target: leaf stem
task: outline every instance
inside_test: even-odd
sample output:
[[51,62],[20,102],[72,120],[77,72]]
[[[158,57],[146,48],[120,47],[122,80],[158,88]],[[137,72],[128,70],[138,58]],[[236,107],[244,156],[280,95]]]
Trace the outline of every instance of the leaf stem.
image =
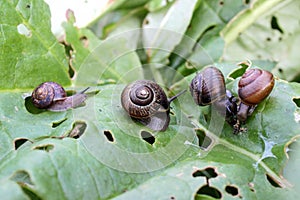
[[254,160],[259,165],[263,168],[264,168],[268,175],[272,177],[282,188],[290,187],[291,185],[289,182],[282,177],[279,176],[271,169],[261,160],[261,156],[248,151],[235,145],[234,145],[227,141],[218,137],[203,126],[196,120],[192,120],[193,124],[198,128],[202,129],[211,139],[213,141],[211,145],[205,150],[208,151],[212,149],[212,148],[218,144],[222,145],[234,151],[242,154]]

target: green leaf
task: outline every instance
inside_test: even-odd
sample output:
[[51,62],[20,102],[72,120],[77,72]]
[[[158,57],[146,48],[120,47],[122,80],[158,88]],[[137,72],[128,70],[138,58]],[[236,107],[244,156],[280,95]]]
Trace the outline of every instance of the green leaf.
[[[237,13],[245,7],[242,1],[226,1],[226,2],[215,0],[202,0],[199,4],[193,15],[191,22],[185,34],[185,36],[181,42],[174,51],[176,55],[171,56],[172,67],[178,67],[186,58],[188,61],[190,56],[198,57],[199,52],[193,52],[197,49],[196,51],[203,50],[199,57],[201,59],[208,60],[209,63],[217,62],[223,52],[223,45],[219,33],[220,32],[219,27],[224,25]],[[194,63],[196,67],[203,67],[208,62],[198,62]],[[216,42],[218,44],[213,49],[214,54],[210,55],[210,45],[214,46]],[[213,34],[213,38],[206,40],[208,38]],[[216,53],[218,56],[214,56]]]
[[[193,13],[197,2],[196,0],[190,0],[186,1],[178,0],[167,6],[162,9],[155,12],[149,13],[146,17],[143,26],[143,45],[146,49],[146,53],[148,58],[148,62],[157,62],[166,64],[168,63],[167,59],[176,46],[178,45],[184,35],[183,35],[187,28],[192,18]],[[147,48],[151,47],[151,49]]]
[[[207,55],[211,56],[212,63],[219,59],[223,50],[223,41],[218,34],[225,23],[236,18],[236,13],[248,6],[243,0],[236,4],[232,1],[194,1],[189,5],[182,1],[174,1],[161,8],[152,1],[153,11],[148,12],[143,6],[146,2],[125,1],[120,0],[110,9],[118,11],[124,8],[125,12],[115,19],[101,21],[105,36],[101,41],[87,28],[79,29],[74,26],[72,16],[64,25],[66,32],[66,49],[73,49],[72,66],[75,73],[72,81],[75,88],[65,87],[69,94],[89,86],[88,98],[82,106],[64,112],[56,113],[32,108],[30,97],[33,87],[45,77],[40,74],[37,80],[25,79],[26,87],[18,85],[11,89],[5,86],[5,90],[0,91],[0,197],[11,199],[204,199],[297,199],[297,190],[290,185],[289,181],[295,182],[288,173],[291,168],[285,168],[287,161],[298,160],[291,154],[295,139],[299,137],[299,114],[300,84],[290,83],[277,78],[274,89],[269,97],[259,104],[244,126],[245,132],[235,135],[231,126],[226,123],[224,118],[219,116],[213,106],[198,107],[188,91],[170,103],[170,124],[165,132],[156,132],[131,119],[122,107],[120,96],[125,85],[139,79],[150,79],[160,83],[169,98],[181,91],[189,88],[190,81],[195,76],[194,69],[201,69]],[[26,44],[34,49],[33,55],[41,55],[43,45],[51,41],[59,53],[46,54],[66,61],[64,49],[57,42],[49,30],[49,14],[47,5],[33,0],[28,1],[19,1],[15,10],[15,2],[2,1],[3,8],[0,12],[5,14],[6,23],[0,20],[2,28],[23,16],[27,16],[23,26],[18,26],[25,39],[29,34],[28,30],[41,30],[33,32],[31,37],[39,38],[33,43]],[[151,54],[150,60],[157,63],[148,63],[141,51],[147,47],[147,52],[155,52],[157,45],[145,47],[142,24],[149,15],[156,25],[170,28],[180,33],[176,40],[161,40],[162,45],[167,45],[170,51]],[[248,61],[242,58],[237,65],[230,62],[213,63],[224,75],[227,89],[237,96],[237,85],[240,77],[248,67],[258,67],[270,70],[274,68],[275,62],[262,60]],[[204,49],[187,46],[188,57],[195,67],[190,71],[188,62],[174,67],[161,67],[175,54],[186,41],[183,37],[188,32]],[[44,62],[52,67],[46,77],[53,80],[66,75],[67,85],[71,82],[65,65],[50,65],[55,61],[51,59]],[[1,60],[15,42],[1,39],[6,42],[0,54]],[[208,11],[202,16],[211,16],[207,22],[194,18],[201,15],[201,11]],[[33,16],[42,11],[40,21]],[[26,12],[27,2],[31,3],[29,7],[33,12]],[[9,72],[12,68],[4,67],[3,73]],[[10,57],[13,62],[17,62],[19,57]],[[82,41],[82,36],[89,41],[88,45]],[[22,4],[26,5],[26,10],[19,9]],[[53,68],[66,71],[58,73]],[[31,55],[27,61],[35,61]],[[130,13],[129,6],[135,7]],[[32,69],[26,64],[24,69]],[[26,30],[28,24],[33,27]],[[208,29],[213,23],[214,29]],[[15,70],[12,75],[20,73]],[[18,20],[14,27],[21,23]],[[38,22],[32,23],[32,18]]]
[[154,12],[159,10],[168,5],[169,2],[170,4],[173,0],[168,1],[162,0],[150,0],[152,1],[148,1],[150,2],[144,6],[150,11],[148,12]]
[[75,21],[73,20],[75,19],[74,15],[75,14],[70,11],[68,11],[69,16],[69,20],[67,22],[63,22],[62,26],[64,27],[65,31],[66,39],[65,37],[66,46],[70,45],[70,49],[68,53],[69,55],[69,63],[75,72],[77,72],[87,56],[89,55],[91,51],[99,45],[101,41],[88,29],[78,29],[78,28],[74,26]]
[[33,0],[11,1],[5,0],[0,3],[1,8],[0,15],[2,16],[0,20],[0,42],[2,50],[0,56],[0,70],[2,71],[0,77],[0,89],[9,89],[30,88],[42,82],[51,80],[66,85],[70,84],[67,61],[66,60],[63,46],[59,44],[51,32],[50,28],[50,14],[48,6],[43,1]]
[[295,14],[299,12],[299,1],[257,1],[252,8],[241,13],[233,20],[232,20],[222,32],[225,40],[227,44],[223,58],[228,61],[244,59],[245,58],[255,60],[268,60],[277,62],[276,68],[272,70],[275,75],[283,79],[291,81],[296,81],[300,80],[298,56],[299,38],[297,36],[300,30],[296,24],[299,22],[299,15]]
[[[124,173],[108,168],[91,156],[80,143],[74,139],[66,139],[61,140],[59,139],[46,139],[42,141],[34,143],[12,153],[14,159],[4,163],[2,162],[0,166],[1,170],[1,178],[18,173],[26,173],[32,181],[30,185],[22,180],[16,180],[22,187],[26,186],[29,187],[33,194],[43,199],[82,199],[105,198],[111,197],[116,193],[120,193],[124,190],[134,186],[138,180],[143,181],[143,177],[136,174],[130,174]],[[40,150],[40,146],[52,145],[53,149],[49,151]],[[5,181],[4,183],[7,185],[12,181]]]
[[[160,176],[153,178],[141,185],[137,188],[117,197],[116,199],[133,199],[137,197],[140,199],[193,199],[197,195],[201,195],[205,199],[231,199],[235,198],[256,199],[263,199],[267,197],[265,193],[269,193],[268,197],[271,197],[275,199],[296,198],[289,189],[281,190],[271,186],[262,173],[258,171],[256,176],[252,177],[255,171],[244,166],[232,164],[224,164],[196,160],[192,161],[184,162],[173,168],[165,171],[165,173]],[[197,176],[197,172],[205,172],[207,171],[212,171],[215,173],[215,177],[208,178],[206,173],[200,176]],[[222,195],[220,196],[215,191],[217,191]],[[202,190],[206,187],[209,190]],[[164,188],[163,191],[158,188]]]
[[269,10],[283,2],[282,0],[269,1],[263,0],[255,0],[257,1],[253,1],[252,6],[248,9],[244,10],[237,15],[237,17],[232,20],[226,27],[223,31],[222,33],[224,37],[224,39],[228,44],[230,43],[238,37],[238,35],[244,31],[262,15]]
[[127,83],[131,82],[139,77],[141,79],[143,78],[143,74],[140,61],[136,52],[134,51],[137,47],[137,40],[133,40],[130,38],[136,38],[140,34],[140,30],[137,29],[113,35],[105,41],[101,42],[99,46],[92,51],[84,61],[80,67],[80,69],[77,74],[76,81],[76,85],[83,85],[87,86],[111,83]]

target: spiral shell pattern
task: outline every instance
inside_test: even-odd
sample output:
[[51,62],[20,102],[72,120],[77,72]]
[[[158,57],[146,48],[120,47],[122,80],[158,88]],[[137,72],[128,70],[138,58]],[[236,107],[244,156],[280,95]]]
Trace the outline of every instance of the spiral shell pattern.
[[131,117],[139,119],[151,117],[159,111],[164,112],[168,111],[169,107],[169,103],[166,95],[162,88],[159,85],[152,81],[146,80],[138,80],[126,86],[121,95],[121,100],[122,106]]
[[53,82],[45,82],[41,84],[32,92],[32,101],[34,105],[38,108],[47,108],[57,99],[58,99],[66,97],[66,93],[62,86],[57,83]]
[[247,105],[254,105],[258,104],[262,101],[267,97],[268,97],[271,92],[273,88],[275,83],[273,74],[268,71],[263,70],[254,68],[256,69],[251,69],[246,71],[241,78],[238,84],[238,94],[242,102]]
[[225,97],[226,93],[226,89],[225,84],[224,77],[221,71],[215,67],[211,66],[206,68],[201,72],[199,73],[193,79],[190,85],[190,91],[196,104],[203,106],[208,105],[220,99]]

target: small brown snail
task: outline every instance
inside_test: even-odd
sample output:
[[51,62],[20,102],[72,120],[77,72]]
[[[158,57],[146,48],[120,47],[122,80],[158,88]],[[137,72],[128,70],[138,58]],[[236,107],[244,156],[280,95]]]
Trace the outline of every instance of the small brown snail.
[[56,112],[64,111],[68,109],[76,107],[83,103],[86,99],[87,95],[83,93],[88,89],[88,88],[81,92],[68,97],[63,87],[57,83],[53,82],[44,82],[34,89],[31,96],[32,102],[34,106],[41,109],[45,109]]
[[169,124],[170,118],[169,114],[170,108],[170,103],[185,91],[178,94],[170,99],[168,99],[165,93],[161,87],[156,83],[152,81],[146,80],[138,80],[126,86],[122,92],[121,97],[121,103],[123,107],[130,117],[140,122],[151,129],[155,131],[165,131]]
[[224,77],[221,71],[214,66],[206,67],[206,68],[195,76],[192,81],[190,85],[190,91],[196,104],[202,106],[209,105],[213,104],[220,114],[226,117],[226,121],[230,124],[235,124],[235,117],[237,110],[236,98],[232,95],[230,91],[226,89]]
[[251,69],[246,71],[241,78],[238,84],[238,94],[241,101],[241,102],[238,109],[237,117],[238,121],[236,125],[235,126],[236,129],[239,129],[240,123],[244,123],[247,119],[248,116],[250,116],[258,104],[268,97],[272,90],[274,86],[274,78],[273,74],[268,71],[263,70],[254,68],[256,69]]
[[190,91],[196,104],[203,106],[208,105],[214,102],[219,100],[225,96],[226,92],[224,77],[220,70],[213,66],[205,68],[201,73],[198,73],[194,79],[192,81],[190,85]]

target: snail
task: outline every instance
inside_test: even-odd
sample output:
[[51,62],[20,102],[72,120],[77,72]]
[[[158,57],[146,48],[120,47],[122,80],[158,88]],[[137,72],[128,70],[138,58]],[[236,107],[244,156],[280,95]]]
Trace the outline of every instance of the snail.
[[190,85],[190,91],[196,104],[202,106],[208,105],[214,102],[219,100],[225,96],[226,92],[224,77],[220,70],[215,67],[210,66],[204,69],[201,73],[197,73],[197,74],[192,81]]
[[239,131],[240,123],[244,123],[247,119],[248,115],[249,117],[255,109],[258,104],[268,97],[272,90],[274,86],[275,80],[274,82],[274,77],[272,73],[268,71],[255,68],[256,69],[251,69],[246,71],[243,75],[239,81],[238,86],[238,94],[241,101],[238,108],[237,117],[238,120],[235,126],[236,131]]
[[87,95],[83,93],[90,88],[87,88],[79,93],[75,94],[71,96],[67,96],[66,92],[62,86],[57,83],[53,82],[44,82],[34,89],[33,93],[32,91],[31,99],[34,106],[41,109],[45,109],[56,112],[64,111],[68,109],[76,107],[83,103],[86,99]]
[[220,114],[226,117],[226,121],[230,124],[235,124],[235,121],[237,110],[236,98],[232,95],[230,91],[226,89],[224,77],[220,70],[213,66],[210,66],[205,68],[202,72],[198,73],[192,80],[190,86],[190,91],[193,98],[196,104],[200,106],[204,106],[213,104]]
[[168,99],[165,93],[161,87],[156,83],[152,81],[148,80],[138,80],[126,86],[122,92],[121,97],[121,102],[122,106],[131,118],[141,123],[146,126],[155,131],[165,131],[169,124],[170,118],[169,114],[170,110],[170,103],[180,95],[186,91],[183,91],[173,97]]

